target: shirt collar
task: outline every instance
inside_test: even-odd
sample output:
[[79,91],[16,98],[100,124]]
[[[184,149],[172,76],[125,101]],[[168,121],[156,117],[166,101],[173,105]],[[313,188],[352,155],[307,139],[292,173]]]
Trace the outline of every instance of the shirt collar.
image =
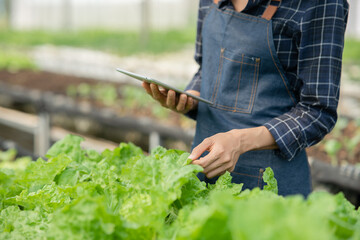
[[[260,3],[265,2],[263,1],[268,1],[266,0],[248,0],[248,4],[247,5],[243,11],[246,11],[251,9],[260,5]],[[231,3],[231,0],[221,0],[219,4],[220,7],[227,6],[231,7],[232,9],[233,7]]]

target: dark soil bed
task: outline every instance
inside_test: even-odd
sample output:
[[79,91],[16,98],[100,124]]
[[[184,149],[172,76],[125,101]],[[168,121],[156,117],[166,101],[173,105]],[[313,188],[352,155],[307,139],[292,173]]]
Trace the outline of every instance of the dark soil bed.
[[35,89],[43,91],[49,91],[60,94],[65,94],[68,86],[72,84],[83,83],[92,84],[96,84],[96,81],[89,79],[63,75],[46,72],[39,71],[33,72],[35,71],[22,70],[18,72],[11,72],[3,70],[0,73],[0,81],[6,83],[14,85],[19,85],[23,87],[31,89]]

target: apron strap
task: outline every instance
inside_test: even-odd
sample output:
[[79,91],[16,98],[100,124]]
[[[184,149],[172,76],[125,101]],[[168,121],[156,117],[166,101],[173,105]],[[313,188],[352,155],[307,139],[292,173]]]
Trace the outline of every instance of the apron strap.
[[[281,0],[271,0],[270,4],[267,7],[262,16],[262,18],[266,19],[267,20],[271,20],[274,15],[279,7],[281,3]],[[272,3],[275,3],[275,5],[272,5]]]
[[[281,3],[281,0],[271,0],[269,4],[261,17],[267,20],[271,20],[274,15],[279,7]],[[221,0],[213,0],[213,1],[216,5]],[[275,3],[275,5],[272,5],[272,3]]]

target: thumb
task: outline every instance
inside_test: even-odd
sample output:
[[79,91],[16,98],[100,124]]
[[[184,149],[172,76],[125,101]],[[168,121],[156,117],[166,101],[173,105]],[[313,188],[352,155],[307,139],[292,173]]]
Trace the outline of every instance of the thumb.
[[213,141],[209,138],[206,138],[205,140],[192,150],[192,151],[189,157],[188,158],[192,160],[195,160],[199,158],[205,151],[211,149],[209,148],[213,145]]

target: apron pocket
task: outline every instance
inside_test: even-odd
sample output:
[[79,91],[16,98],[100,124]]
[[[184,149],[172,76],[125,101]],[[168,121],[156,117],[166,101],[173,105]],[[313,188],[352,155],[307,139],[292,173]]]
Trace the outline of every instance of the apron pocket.
[[258,187],[262,190],[264,183],[262,177],[263,177],[264,169],[262,168],[251,167],[245,166],[236,166],[234,170],[231,174],[232,178],[233,176],[232,182],[234,183],[238,183],[238,184],[242,183],[244,184],[243,189],[252,189]]
[[258,81],[259,74],[260,58],[245,55],[240,53],[236,53],[222,48],[221,50],[220,63],[217,78],[213,89],[213,93],[210,100],[214,103],[213,107],[227,111],[246,113],[251,113],[254,103]]

